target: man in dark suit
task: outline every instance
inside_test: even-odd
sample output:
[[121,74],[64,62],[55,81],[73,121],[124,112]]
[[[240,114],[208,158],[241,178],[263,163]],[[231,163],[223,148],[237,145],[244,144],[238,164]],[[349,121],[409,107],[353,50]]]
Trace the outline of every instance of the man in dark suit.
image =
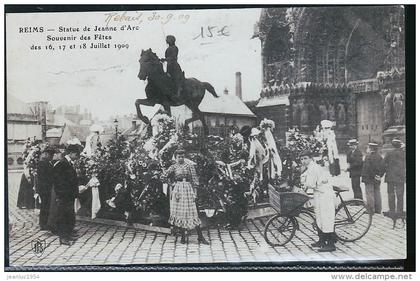
[[381,210],[382,206],[380,188],[381,179],[385,171],[384,166],[384,162],[382,156],[378,152],[378,143],[369,143],[367,149],[367,154],[365,158],[362,171],[362,180],[365,184],[366,199],[368,208],[371,213],[381,214]]
[[390,212],[395,212],[395,194],[397,198],[397,212],[402,214],[404,205],[404,186],[406,178],[406,161],[405,152],[402,146],[402,142],[397,139],[393,139],[392,143],[394,150],[388,153],[385,157],[385,167],[386,171],[385,180],[387,183],[388,200]]
[[354,198],[359,199],[363,199],[362,191],[360,185],[360,178],[362,173],[363,161],[363,156],[361,152],[358,148],[358,141],[355,139],[353,139],[348,141],[349,150],[347,154],[347,161],[349,165],[347,170],[351,179],[352,188],[354,196]]
[[36,186],[36,192],[35,197],[40,196],[40,207],[39,224],[41,230],[48,230],[47,224],[50,205],[51,195],[53,183],[53,166],[52,162],[53,156],[55,152],[53,148],[48,147],[44,149],[41,155],[40,161],[38,163],[37,167]]
[[54,189],[56,200],[56,231],[60,238],[60,244],[67,245],[72,245],[74,240],[78,235],[74,233],[75,219],[74,203],[77,196],[78,198],[78,179],[76,171],[74,167],[74,161],[78,159],[80,152],[79,146],[71,144],[66,150],[66,155],[53,167],[54,181]]

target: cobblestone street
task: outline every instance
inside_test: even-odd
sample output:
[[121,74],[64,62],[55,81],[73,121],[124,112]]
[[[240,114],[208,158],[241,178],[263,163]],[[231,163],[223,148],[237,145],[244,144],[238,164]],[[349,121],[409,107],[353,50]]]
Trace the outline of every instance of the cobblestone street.
[[[52,235],[45,231],[40,231],[37,225],[37,217],[38,211],[30,210],[21,210],[16,207],[17,196],[20,173],[9,172],[9,217],[13,224],[9,242],[9,256],[10,266],[80,265],[135,264],[181,263],[265,262],[306,261],[355,260],[402,259],[406,258],[406,229],[392,229],[392,221],[381,215],[375,215],[369,232],[359,241],[346,243],[337,242],[337,252],[327,253],[318,253],[309,246],[317,237],[309,223],[300,220],[300,228],[293,239],[283,247],[271,247],[265,241],[263,236],[264,226],[267,218],[249,220],[241,231],[231,231],[223,229],[204,229],[204,235],[209,239],[210,245],[199,245],[195,233],[190,237],[187,245],[180,244],[177,237],[148,231],[137,230],[124,227],[110,226],[87,222],[77,222],[76,229],[81,236],[71,247],[60,245],[57,237]],[[46,249],[39,257],[33,252],[31,242],[37,238],[45,241]],[[388,210],[385,200],[386,191],[384,184],[382,192],[384,207],[384,211]],[[343,181],[348,180],[347,175],[343,175]]]

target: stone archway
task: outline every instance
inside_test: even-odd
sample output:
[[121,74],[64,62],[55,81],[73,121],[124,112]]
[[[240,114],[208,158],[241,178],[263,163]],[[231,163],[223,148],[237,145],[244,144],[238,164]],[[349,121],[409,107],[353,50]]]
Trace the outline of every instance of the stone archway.
[[[282,61],[290,61],[293,70],[286,72],[290,77],[291,84],[282,85],[273,88],[269,87],[262,91],[261,99],[279,96],[287,96],[290,102],[287,107],[289,113],[286,124],[299,127],[303,130],[310,130],[319,123],[321,116],[337,120],[337,134],[343,141],[347,138],[357,136],[358,113],[356,109],[356,95],[351,91],[355,83],[364,85],[377,76],[378,72],[388,69],[387,65],[395,63],[400,67],[404,67],[404,8],[399,6],[361,6],[333,7],[324,7],[271,8],[263,9],[260,25],[261,29],[258,35],[263,45],[273,40],[270,36],[281,36],[276,33],[270,33],[272,26],[280,24],[289,28],[282,30],[284,38],[290,39],[291,43],[288,50],[274,50],[280,44],[273,44],[273,53],[280,52],[280,57],[269,62],[274,69],[268,68],[267,58],[263,55],[263,69],[271,75],[264,75],[264,81],[283,68]],[[280,114],[280,105],[272,106],[278,117]],[[264,114],[269,114],[267,105],[264,109]]]
[[313,82],[327,84],[339,84],[357,80],[375,78],[377,72],[383,69],[390,43],[388,36],[390,13],[397,7],[313,7],[303,8],[299,11],[293,38],[294,42],[296,71],[296,81],[305,82]]

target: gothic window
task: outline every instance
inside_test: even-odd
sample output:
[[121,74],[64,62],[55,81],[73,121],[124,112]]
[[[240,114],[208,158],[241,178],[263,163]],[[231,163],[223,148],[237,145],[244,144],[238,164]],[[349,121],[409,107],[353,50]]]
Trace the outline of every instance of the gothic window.
[[299,81],[305,82],[308,81],[307,72],[308,71],[307,66],[307,62],[305,56],[305,48],[301,48],[299,55],[298,61],[299,61],[298,69],[299,77]]
[[337,83],[341,83],[345,82],[344,78],[345,74],[345,45],[341,42],[338,47],[337,54],[337,61],[336,70],[337,76],[336,81]]
[[316,56],[315,61],[315,82],[318,83],[320,82],[320,64],[321,66],[320,60],[318,56]]
[[332,83],[334,80],[334,68],[335,60],[334,45],[332,45],[328,44],[326,54],[326,70],[326,82],[328,83]]

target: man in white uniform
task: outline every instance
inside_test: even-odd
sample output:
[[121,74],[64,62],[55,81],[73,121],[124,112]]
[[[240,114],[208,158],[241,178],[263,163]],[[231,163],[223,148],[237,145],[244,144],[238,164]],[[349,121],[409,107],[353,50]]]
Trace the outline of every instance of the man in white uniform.
[[314,189],[314,208],[319,239],[320,240],[312,244],[313,247],[320,247],[319,252],[329,252],[337,250],[335,246],[336,239],[334,231],[335,215],[335,196],[331,180],[331,176],[328,170],[328,159],[325,159],[324,163],[326,168],[322,167],[315,162],[312,157],[312,152],[308,151],[303,151],[300,157],[303,167],[307,169],[301,174],[301,182],[304,187]]

